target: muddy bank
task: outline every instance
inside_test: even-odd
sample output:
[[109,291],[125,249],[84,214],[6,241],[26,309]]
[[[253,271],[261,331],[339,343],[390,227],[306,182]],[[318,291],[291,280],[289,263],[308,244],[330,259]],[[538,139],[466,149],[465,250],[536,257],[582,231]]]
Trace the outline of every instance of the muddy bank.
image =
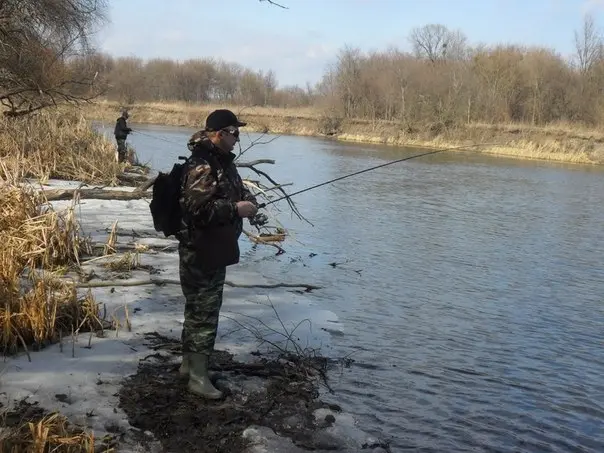
[[149,348],[158,351],[140,361],[137,373],[126,380],[119,393],[119,406],[128,416],[130,424],[141,431],[141,443],[145,444],[145,437],[159,441],[163,452],[227,452],[231,453],[268,451],[273,452],[324,451],[389,451],[388,445],[372,440],[361,441],[337,428],[337,420],[341,413],[339,406],[323,403],[319,398],[319,386],[325,384],[328,361],[324,358],[278,357],[265,357],[256,352],[254,363],[237,362],[229,352],[216,351],[210,359],[210,368],[215,385],[226,393],[222,401],[207,401],[189,393],[186,387],[186,379],[180,377],[178,370],[181,358],[181,342],[150,332],[146,337]]

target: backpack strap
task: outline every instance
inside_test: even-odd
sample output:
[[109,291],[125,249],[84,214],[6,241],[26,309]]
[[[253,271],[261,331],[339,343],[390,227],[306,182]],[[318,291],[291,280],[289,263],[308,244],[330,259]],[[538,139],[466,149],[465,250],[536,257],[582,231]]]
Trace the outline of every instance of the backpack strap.
[[195,157],[199,157],[205,160],[210,166],[212,175],[213,175],[217,182],[218,180],[218,176],[217,169],[218,163],[216,158],[210,151],[207,147],[197,146],[192,153],[192,156],[188,160],[194,159]]

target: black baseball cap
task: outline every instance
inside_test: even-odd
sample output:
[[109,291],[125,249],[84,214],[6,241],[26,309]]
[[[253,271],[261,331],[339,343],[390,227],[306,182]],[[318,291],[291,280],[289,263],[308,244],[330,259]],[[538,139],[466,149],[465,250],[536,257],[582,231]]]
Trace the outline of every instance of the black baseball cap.
[[222,129],[226,128],[230,126],[235,127],[243,127],[248,123],[239,121],[235,114],[231,111],[227,109],[219,109],[210,113],[206,119],[205,129],[208,131],[218,131]]

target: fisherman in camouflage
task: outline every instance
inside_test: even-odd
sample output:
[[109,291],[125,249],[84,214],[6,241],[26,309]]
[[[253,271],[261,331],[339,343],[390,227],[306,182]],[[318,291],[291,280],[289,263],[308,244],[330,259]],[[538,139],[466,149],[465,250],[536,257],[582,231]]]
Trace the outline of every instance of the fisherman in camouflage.
[[118,162],[125,162],[127,158],[127,150],[126,141],[127,137],[133,130],[127,126],[127,121],[129,117],[129,114],[127,110],[123,110],[121,116],[117,119],[114,130],[114,134],[117,142]]
[[244,126],[230,110],[216,110],[207,117],[205,129],[193,135],[187,145],[192,154],[184,169],[182,185],[181,207],[183,214],[182,230],[178,233],[179,245],[181,287],[186,300],[182,335],[183,361],[180,370],[181,375],[189,377],[188,387],[191,392],[209,399],[222,399],[222,393],[213,386],[208,374],[208,358],[214,347],[223,295],[226,267],[239,261],[238,239],[242,232],[244,218],[250,219],[257,214],[257,200],[244,185],[233,161],[235,157],[232,151],[239,140],[239,127]]

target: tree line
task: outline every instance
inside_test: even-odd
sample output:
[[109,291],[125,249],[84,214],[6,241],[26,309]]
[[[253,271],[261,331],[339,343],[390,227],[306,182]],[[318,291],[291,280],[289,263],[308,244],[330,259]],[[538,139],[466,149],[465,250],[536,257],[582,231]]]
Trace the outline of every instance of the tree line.
[[479,122],[489,123],[520,122],[538,125],[562,121],[596,125],[604,123],[604,39],[591,15],[586,16],[583,25],[574,35],[575,54],[568,59],[552,49],[512,45],[471,45],[464,33],[435,23],[411,29],[408,37],[410,51],[394,48],[367,53],[351,47],[342,48],[317,84],[280,87],[274,70],[254,71],[236,63],[202,57],[184,61],[165,59],[118,58],[102,54],[91,47],[88,38],[97,26],[103,26],[107,4],[106,0],[3,0],[0,5],[0,102],[5,106],[4,115],[19,116],[62,102],[77,102],[103,97],[128,105],[137,102],[164,102],[213,103],[283,107],[314,106],[334,118],[359,118],[375,121],[395,121],[410,125],[417,123],[437,123],[445,126]]
[[394,48],[368,53],[349,47],[342,48],[317,85],[279,87],[274,71],[256,72],[236,64],[210,59],[199,59],[180,62],[164,59],[113,58],[109,56],[97,56],[106,85],[106,97],[126,103],[141,101],[181,101],[194,103],[215,102],[231,104],[285,107],[316,106],[340,118],[357,118],[415,123],[438,123],[446,125],[480,122],[489,123],[520,122],[538,125],[562,121],[594,125],[603,123],[604,41],[592,16],[586,16],[581,30],[576,31],[574,36],[575,56],[567,59],[554,50],[516,45],[470,45],[462,32],[435,23],[412,29],[409,35],[410,52]]
[[296,86],[277,89],[277,77],[273,70],[263,71],[253,71],[236,63],[206,58],[191,59],[180,62],[168,59],[157,58],[146,61],[136,57],[125,57],[117,58],[99,54],[94,57],[101,74],[107,99],[127,104],[138,102],[166,102],[177,101],[197,104],[211,102],[253,106],[257,105],[268,106],[297,106],[310,105],[312,100],[312,89],[304,89]]
[[452,31],[441,25],[428,25],[413,29],[409,37],[413,52],[405,52],[395,49],[365,54],[354,48],[343,49],[318,86],[317,98],[343,117],[400,121],[405,123],[428,122],[445,124],[520,122],[537,125],[565,121],[594,125],[603,123],[604,42],[592,17],[586,16],[582,29],[574,34],[575,55],[571,58],[565,58],[552,49],[529,47],[516,45],[470,46],[461,31]]

